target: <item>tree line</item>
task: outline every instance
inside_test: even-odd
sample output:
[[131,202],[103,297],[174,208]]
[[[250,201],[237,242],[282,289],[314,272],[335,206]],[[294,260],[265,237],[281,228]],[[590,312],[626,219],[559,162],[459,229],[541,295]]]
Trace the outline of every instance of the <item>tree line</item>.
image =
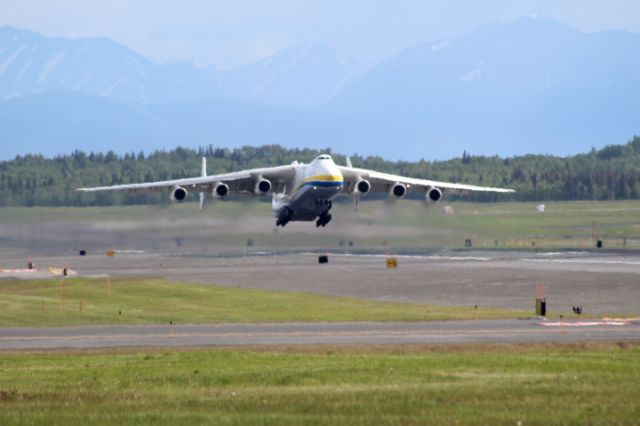
[[[209,146],[195,150],[183,148],[146,154],[142,152],[118,155],[113,152],[99,153],[76,151],[71,154],[48,158],[38,155],[19,156],[12,160],[0,162],[0,206],[78,206],[120,204],[168,203],[168,194],[78,193],[75,188],[87,186],[101,186],[199,176],[201,157],[208,157],[208,174],[218,174],[241,169],[288,164],[295,160],[308,162],[321,153],[331,153],[338,164],[345,164],[345,155],[332,153],[330,149],[288,149],[278,145],[250,146],[234,149]],[[376,156],[350,156],[354,166],[427,179],[512,188],[518,192],[511,195],[484,193],[461,194],[457,196],[477,201],[517,200],[524,201],[566,200],[619,200],[640,198],[640,137],[636,136],[625,145],[611,145],[599,150],[593,149],[588,153],[565,157],[546,155],[529,155],[504,158],[496,156],[475,156],[465,151],[461,157],[443,161],[389,161]]]

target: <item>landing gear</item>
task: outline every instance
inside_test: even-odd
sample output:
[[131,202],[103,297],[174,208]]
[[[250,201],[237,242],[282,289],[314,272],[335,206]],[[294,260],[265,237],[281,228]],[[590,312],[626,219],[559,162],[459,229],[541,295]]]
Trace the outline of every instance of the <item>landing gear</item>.
[[329,212],[332,207],[332,201],[325,199],[316,200],[316,206],[324,206],[325,208],[318,218],[316,222],[316,226],[319,227],[321,226],[324,227],[331,221],[332,217]]
[[320,206],[324,206],[326,207],[326,211],[330,210],[332,207],[332,201],[330,200],[323,199],[319,199],[315,201],[315,205],[318,207]]
[[324,227],[331,221],[332,217],[333,216],[327,212],[329,211],[324,211],[318,218],[316,222],[316,226],[319,227],[321,226]]
[[291,219],[293,215],[293,211],[288,207],[284,207],[279,214],[279,215],[276,222],[276,226],[280,226],[284,227]]

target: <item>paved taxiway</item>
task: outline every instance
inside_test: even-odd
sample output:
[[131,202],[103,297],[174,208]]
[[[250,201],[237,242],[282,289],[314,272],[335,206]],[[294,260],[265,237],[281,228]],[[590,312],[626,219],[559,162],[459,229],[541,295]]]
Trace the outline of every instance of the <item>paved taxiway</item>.
[[[407,253],[399,257],[400,268],[388,271],[384,266],[384,255],[359,255],[331,254],[329,264],[319,266],[316,254],[297,253],[222,257],[212,253],[145,253],[119,254],[112,258],[96,255],[37,258],[37,265],[67,265],[82,275],[139,276],[162,276],[175,281],[222,285],[232,287],[311,292],[387,301],[424,303],[438,305],[473,305],[533,310],[536,282],[545,283],[548,308],[553,312],[571,312],[571,306],[580,305],[588,315],[624,313],[635,318],[640,312],[640,257],[637,253],[575,252],[466,252]],[[93,326],[54,328],[0,328],[0,350],[165,346],[318,344],[425,344],[559,342],[640,340],[640,322],[594,324],[558,323],[531,320],[495,321],[464,321],[417,323],[337,323],[184,325],[126,326]],[[16,268],[23,267],[24,258],[6,257],[5,263]],[[22,278],[36,277],[25,273]]]
[[[399,268],[391,271],[385,268],[384,255],[334,253],[329,255],[329,264],[318,265],[317,253],[254,254],[247,256],[222,256],[212,253],[178,251],[173,253],[123,253],[110,258],[103,255],[44,257],[34,258],[36,264],[46,271],[46,266],[68,266],[82,275],[103,275],[133,277],[158,276],[181,282],[222,285],[229,287],[308,292],[394,302],[420,303],[447,306],[477,306],[533,311],[537,282],[545,285],[548,311],[571,313],[572,306],[583,306],[583,313],[604,315],[621,314],[637,317],[640,313],[640,254],[636,252],[595,252],[440,251],[404,253],[399,256]],[[3,267],[25,268],[25,256],[3,256]],[[23,274],[22,278],[36,277],[34,274]]]
[[377,323],[368,322],[346,323],[231,324],[205,325],[89,326],[48,328],[0,328],[0,350],[63,349],[79,349],[121,347],[173,347],[196,346],[265,345],[352,344],[439,344],[563,342],[640,340],[640,322],[630,321],[568,321],[562,322],[530,320],[483,320],[476,321]]

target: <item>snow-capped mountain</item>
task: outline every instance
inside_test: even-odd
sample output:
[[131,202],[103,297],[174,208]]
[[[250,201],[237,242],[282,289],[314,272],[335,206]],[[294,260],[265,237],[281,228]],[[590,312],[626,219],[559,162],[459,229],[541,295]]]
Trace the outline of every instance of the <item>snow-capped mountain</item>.
[[484,26],[460,38],[425,43],[407,49],[381,63],[331,103],[331,107],[345,113],[378,121],[382,120],[413,128],[420,138],[406,143],[410,152],[429,152],[431,156],[442,158],[464,150],[489,154],[519,154],[533,152],[568,154],[608,143],[620,143],[640,130],[640,71],[640,34],[621,32],[607,32],[587,34],[537,13],[531,13],[513,22]]
[[6,26],[0,29],[0,160],[22,153],[39,152],[48,155],[79,149],[133,151],[182,146],[200,146],[211,143],[231,147],[249,144],[278,143],[288,146],[330,147],[340,152],[381,155],[392,159],[449,158],[463,153],[511,155],[529,153],[571,154],[612,143],[623,143],[640,130],[640,34],[617,31],[587,34],[535,12],[510,23],[487,25],[458,38],[428,42],[404,50],[371,68],[324,44],[300,45],[236,70],[226,71],[185,62],[157,64],[107,39],[54,39]]
[[358,61],[336,48],[323,43],[310,43],[286,49],[260,61],[247,65],[228,74],[223,84],[228,94],[235,97],[277,105],[302,105],[313,106],[323,104],[342,92],[361,77],[370,69],[369,65]]
[[[215,95],[218,91],[214,81],[201,81],[202,70],[192,67],[182,67],[178,77],[172,67],[158,65],[129,49],[106,38],[69,39],[65,38],[47,38],[33,32],[5,26],[0,28],[0,98],[7,99],[37,93],[52,91],[75,92],[108,98],[116,101],[145,103],[156,102],[186,101]],[[194,80],[202,83],[194,87]]]
[[208,99],[223,96],[276,105],[319,105],[336,96],[367,71],[368,66],[355,60],[339,50],[320,43],[303,45],[281,51],[270,57],[229,72],[222,72],[212,66],[182,61],[158,64],[107,38],[68,39],[64,38],[48,38],[33,32],[4,26],[0,28],[0,99],[8,99],[26,95],[51,91],[76,92],[124,102],[148,103],[163,102],[180,102]]

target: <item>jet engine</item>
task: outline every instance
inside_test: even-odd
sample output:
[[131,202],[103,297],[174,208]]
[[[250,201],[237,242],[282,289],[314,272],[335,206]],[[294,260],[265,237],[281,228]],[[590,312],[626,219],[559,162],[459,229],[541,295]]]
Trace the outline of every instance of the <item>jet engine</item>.
[[390,196],[394,198],[399,199],[403,198],[406,195],[407,191],[407,186],[401,183],[396,183],[390,188],[389,192]]
[[439,188],[431,187],[430,186],[425,193],[425,195],[427,202],[433,202],[433,203],[437,202],[441,200],[443,195],[441,190]]
[[271,189],[272,185],[270,181],[265,179],[259,179],[256,183],[254,187],[254,194],[259,195],[264,195],[268,193]]
[[179,203],[185,200],[188,194],[187,190],[181,187],[177,186],[172,190],[170,197],[171,201],[175,203]]
[[212,190],[212,194],[213,198],[217,199],[221,199],[225,197],[229,193],[229,189],[228,185],[220,182],[217,182]]
[[370,182],[364,179],[359,179],[361,180],[358,180],[355,186],[355,193],[364,195],[366,194],[370,191],[371,187],[371,186]]

